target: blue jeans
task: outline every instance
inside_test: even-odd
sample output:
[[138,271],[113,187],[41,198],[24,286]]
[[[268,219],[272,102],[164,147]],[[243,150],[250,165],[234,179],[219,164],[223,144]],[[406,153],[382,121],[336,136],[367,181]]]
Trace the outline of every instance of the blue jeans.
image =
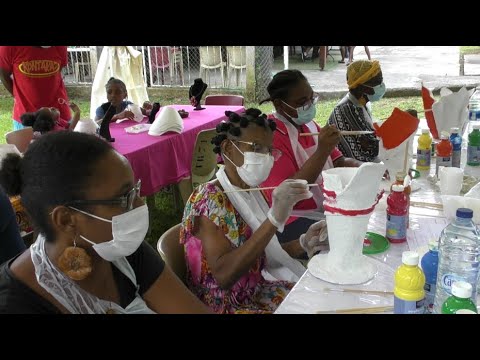
[[11,120],[13,121],[13,129],[14,131],[23,129],[24,128],[26,127],[24,126],[19,122],[15,120]]

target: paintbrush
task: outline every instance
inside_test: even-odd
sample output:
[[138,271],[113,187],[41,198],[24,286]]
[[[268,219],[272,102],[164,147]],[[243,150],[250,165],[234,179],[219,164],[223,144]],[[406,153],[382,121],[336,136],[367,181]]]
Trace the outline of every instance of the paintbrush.
[[[268,190],[272,190],[278,187],[279,186],[276,186],[272,187],[254,188],[242,189],[227,191],[223,192],[225,193],[231,193],[240,192],[257,191]],[[316,187],[320,185],[316,184],[307,184],[307,186],[312,187]]]

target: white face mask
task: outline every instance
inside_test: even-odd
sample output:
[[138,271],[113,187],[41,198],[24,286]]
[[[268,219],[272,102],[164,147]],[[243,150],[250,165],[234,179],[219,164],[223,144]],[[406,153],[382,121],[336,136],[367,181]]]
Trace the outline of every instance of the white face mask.
[[111,221],[72,207],[69,207],[84,214],[99,220],[112,223],[112,229],[113,239],[107,242],[95,243],[81,235],[80,237],[93,245],[93,249],[97,252],[99,256],[108,261],[113,261],[123,257],[129,256],[137,250],[144,239],[147,233],[149,225],[149,212],[146,204],[132,210],[117,216],[113,216]]
[[231,162],[236,168],[238,174],[243,181],[248,185],[252,187],[258,186],[265,181],[268,177],[273,166],[274,162],[274,157],[269,154],[264,154],[252,152],[247,152],[243,153],[232,141],[232,143],[236,148],[244,157],[244,164],[240,167],[236,166],[225,154],[222,154],[225,158]]

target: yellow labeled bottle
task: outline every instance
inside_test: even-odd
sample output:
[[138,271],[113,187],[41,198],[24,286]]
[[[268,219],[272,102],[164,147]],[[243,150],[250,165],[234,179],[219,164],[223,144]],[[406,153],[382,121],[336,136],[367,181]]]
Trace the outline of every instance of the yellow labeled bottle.
[[417,170],[430,170],[431,161],[431,157],[432,139],[430,133],[428,129],[422,129],[422,135],[418,138],[417,157],[417,162],[416,166]]
[[402,253],[402,265],[396,270],[395,275],[394,302],[394,314],[423,314],[424,312],[425,293],[424,288],[425,280],[425,276],[422,270],[418,265],[419,261],[419,257],[418,253],[411,251],[406,251]]

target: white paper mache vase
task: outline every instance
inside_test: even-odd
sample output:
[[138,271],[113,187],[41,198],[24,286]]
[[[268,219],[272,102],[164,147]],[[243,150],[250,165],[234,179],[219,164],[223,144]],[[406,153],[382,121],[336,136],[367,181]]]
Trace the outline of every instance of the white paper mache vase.
[[[362,254],[364,237],[367,231],[368,223],[372,212],[381,194],[378,189],[385,170],[385,165],[377,163],[364,163],[360,168],[334,168],[322,172],[324,184],[324,203],[330,249],[329,253],[315,255],[308,264],[309,271],[316,277],[328,282],[336,284],[361,284],[373,278],[377,271],[377,267],[372,260]],[[339,210],[346,212],[361,212],[355,215],[344,215],[337,212]]]

